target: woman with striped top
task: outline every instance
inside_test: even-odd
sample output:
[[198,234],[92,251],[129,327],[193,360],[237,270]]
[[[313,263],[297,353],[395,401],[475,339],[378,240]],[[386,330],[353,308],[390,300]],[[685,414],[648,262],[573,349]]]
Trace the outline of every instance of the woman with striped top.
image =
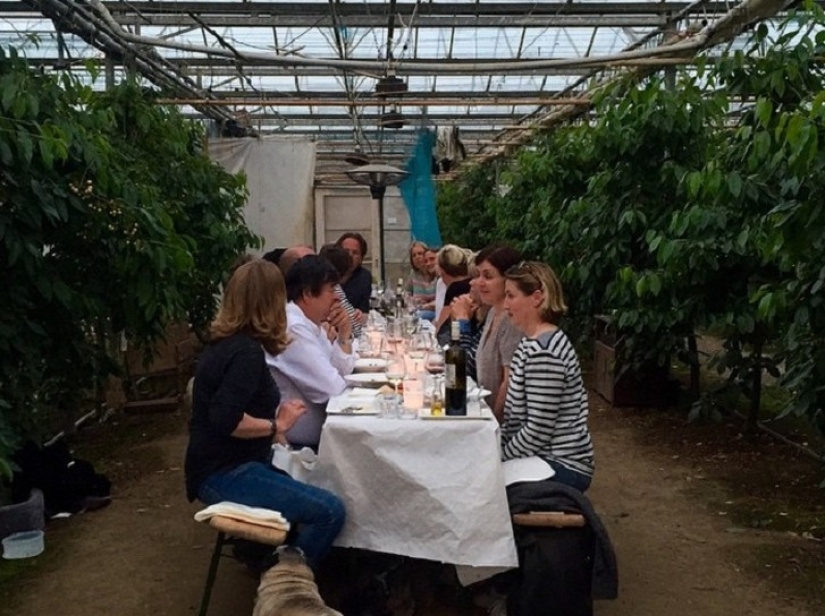
[[504,308],[514,325],[525,334],[510,364],[510,378],[505,402],[502,432],[502,456],[504,460],[536,456],[545,460],[555,471],[554,480],[571,486],[583,492],[590,486],[594,469],[593,448],[587,423],[588,402],[577,355],[569,339],[558,326],[558,321],[567,311],[560,282],[550,267],[539,262],[524,262],[506,271]]

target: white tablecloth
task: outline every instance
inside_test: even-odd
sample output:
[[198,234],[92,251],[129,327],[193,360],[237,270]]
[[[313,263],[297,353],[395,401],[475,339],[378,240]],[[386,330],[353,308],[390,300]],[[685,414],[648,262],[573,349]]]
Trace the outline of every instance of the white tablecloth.
[[495,420],[396,420],[370,416],[329,415],[323,428],[316,467],[308,476],[309,483],[328,489],[343,499],[347,513],[346,523],[336,542],[338,546],[360,548],[474,567],[516,567],[517,558],[507,503]]

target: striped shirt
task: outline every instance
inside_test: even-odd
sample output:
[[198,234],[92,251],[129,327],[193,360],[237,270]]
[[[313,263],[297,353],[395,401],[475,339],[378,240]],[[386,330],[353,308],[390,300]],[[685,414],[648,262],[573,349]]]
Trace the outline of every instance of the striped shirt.
[[349,318],[352,328],[352,334],[354,339],[360,338],[362,329],[361,322],[356,318],[355,309],[347,297],[341,285],[336,283],[334,290]]
[[510,368],[510,379],[506,397],[502,430],[502,460],[535,456],[591,477],[594,470],[593,446],[587,424],[588,410],[587,394],[582,381],[580,365],[575,351],[567,336],[560,329],[540,335],[538,338],[523,338],[513,357]]

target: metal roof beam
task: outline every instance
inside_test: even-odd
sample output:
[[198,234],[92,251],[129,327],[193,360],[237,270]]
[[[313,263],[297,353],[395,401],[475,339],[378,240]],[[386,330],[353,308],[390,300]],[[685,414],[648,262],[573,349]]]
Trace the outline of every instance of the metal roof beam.
[[[239,105],[254,105],[274,107],[289,106],[359,107],[372,107],[378,105],[401,107],[438,106],[448,106],[460,104],[467,107],[484,106],[528,106],[532,105],[553,106],[563,105],[590,106],[590,98],[555,98],[532,92],[526,97],[469,98],[465,95],[464,100],[446,99],[436,97],[432,98],[400,98],[392,100],[358,100],[354,101],[338,98],[314,98],[310,99],[281,95],[276,98],[263,98],[259,95],[256,97],[242,98],[243,92],[237,92],[235,98],[217,99],[197,99],[171,98],[157,99],[157,104],[168,105],[230,106]],[[433,93],[423,93],[428,96]]]

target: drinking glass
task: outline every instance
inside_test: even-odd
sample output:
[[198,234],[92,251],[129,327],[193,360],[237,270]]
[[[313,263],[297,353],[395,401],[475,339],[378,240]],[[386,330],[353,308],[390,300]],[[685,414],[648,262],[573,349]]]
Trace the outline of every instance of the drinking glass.
[[417,417],[419,410],[424,406],[424,383],[420,378],[414,377],[403,379],[404,386],[403,397],[403,406],[400,416],[405,419],[413,419]]
[[398,393],[398,386],[404,378],[406,372],[403,355],[396,353],[386,353],[387,369],[387,378],[394,387],[396,396]]
[[442,376],[438,375],[433,375],[430,379],[430,386],[426,397],[427,399],[426,404],[429,408],[431,416],[442,416],[444,413],[444,380]]
[[388,419],[395,419],[399,417],[399,396],[395,393],[388,393],[384,394],[381,394],[379,399],[381,414],[382,417]]
[[426,356],[425,363],[425,368],[428,373],[435,375],[442,374],[444,371],[444,366],[445,364],[443,352],[436,347],[429,350]]

